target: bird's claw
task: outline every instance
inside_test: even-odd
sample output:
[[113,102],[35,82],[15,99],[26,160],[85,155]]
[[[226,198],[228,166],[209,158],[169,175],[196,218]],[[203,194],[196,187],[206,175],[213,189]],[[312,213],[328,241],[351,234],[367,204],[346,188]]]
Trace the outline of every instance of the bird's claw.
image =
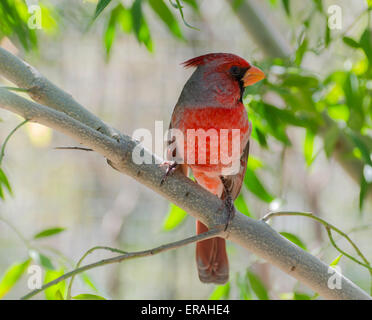
[[160,185],[163,185],[167,178],[175,171],[178,166],[178,163],[176,161],[172,162],[165,161],[162,165],[167,167],[166,171],[160,183]]

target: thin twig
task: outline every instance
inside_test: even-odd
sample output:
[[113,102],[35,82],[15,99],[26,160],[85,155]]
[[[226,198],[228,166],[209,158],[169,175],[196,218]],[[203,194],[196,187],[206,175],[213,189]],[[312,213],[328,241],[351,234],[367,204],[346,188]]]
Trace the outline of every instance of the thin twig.
[[110,258],[101,260],[94,263],[83,266],[75,269],[48,283],[43,285],[40,289],[34,290],[21,298],[22,300],[26,300],[32,297],[50,287],[57,284],[62,281],[74,276],[75,275],[94,268],[114,263],[119,263],[125,260],[147,256],[153,255],[169,250],[174,249],[193,243],[212,238],[219,236],[223,234],[222,228],[215,228],[201,234],[184,239],[174,242],[163,245],[152,249],[136,252],[130,252],[125,254]]
[[[75,268],[75,269],[79,268],[81,264],[86,257],[93,252],[97,250],[107,250],[113,252],[124,254],[128,254],[128,252],[118,249],[105,246],[95,246],[87,251],[78,262]],[[76,275],[73,275],[70,280],[68,288],[67,295],[66,299],[69,300],[71,299],[71,295],[72,285]]]
[[331,229],[327,226],[325,227],[331,243],[341,254],[347,257],[357,263],[369,269],[369,267],[370,266],[366,265],[355,258],[341,249],[336,243],[333,237]]
[[3,159],[5,155],[5,149],[8,142],[11,136],[21,127],[29,121],[27,119],[25,120],[19,124],[9,133],[4,142],[2,145],[0,153],[0,167]]
[[58,150],[78,150],[85,151],[89,152],[94,150],[93,149],[81,147],[71,146],[73,147],[56,147],[53,149]]
[[183,11],[183,7],[180,2],[179,0],[175,0],[176,2],[177,3],[173,3],[172,0],[169,0],[170,4],[175,8],[179,10],[180,15],[185,25],[190,28],[195,30],[200,31],[199,29],[190,25],[185,19]]

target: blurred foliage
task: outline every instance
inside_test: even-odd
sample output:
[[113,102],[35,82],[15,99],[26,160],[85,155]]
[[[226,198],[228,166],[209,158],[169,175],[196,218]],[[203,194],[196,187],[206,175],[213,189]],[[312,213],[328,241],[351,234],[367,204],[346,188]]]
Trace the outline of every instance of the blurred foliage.
[[9,267],[0,281],[0,298],[1,298],[6,295],[11,288],[12,288],[25,272],[31,260],[32,259],[28,259],[25,261],[20,263],[16,263]]
[[[372,184],[372,162],[371,158],[372,142],[372,42],[371,20],[372,1],[366,0],[366,8],[356,20],[344,32],[331,30],[328,23],[329,16],[323,0],[308,0],[309,8],[307,16],[298,24],[292,23],[295,19],[291,0],[268,0],[273,10],[282,10],[292,26],[296,49],[292,56],[287,59],[270,59],[256,63],[264,69],[267,76],[265,80],[245,90],[244,99],[249,117],[253,124],[252,136],[263,149],[270,149],[270,140],[277,140],[285,149],[293,144],[286,131],[291,127],[299,127],[304,131],[303,150],[304,162],[309,168],[323,151],[328,159],[341,150],[340,144],[351,146],[350,151],[341,154],[342,161],[357,161],[360,165],[360,187],[359,204],[361,213]],[[150,53],[156,49],[151,36],[151,27],[147,13],[149,9],[162,23],[171,36],[181,41],[187,41],[183,27],[192,27],[184,16],[184,7],[188,6],[196,14],[200,14],[198,0],[135,0],[128,5],[116,0],[98,0],[94,3],[83,3],[91,12],[89,27],[98,19],[103,19],[103,43],[107,61],[112,51],[116,38],[122,33],[134,36]],[[17,46],[27,51],[37,50],[41,33],[52,34],[57,30],[61,20],[58,9],[46,1],[39,1],[42,18],[42,30],[29,28],[28,24],[31,14],[24,0],[1,0],[0,5],[0,40],[6,36]],[[0,281],[0,297],[4,296],[22,276],[31,260],[38,263],[46,270],[44,281],[48,282],[63,274],[66,266],[58,260],[58,271],[55,267],[57,259],[39,248],[35,241],[41,238],[57,235],[65,229],[54,227],[40,232],[31,239],[23,239],[28,248],[29,256],[23,262],[10,266]],[[238,210],[250,217],[254,217],[246,201],[246,194],[250,193],[267,204],[277,201],[276,196],[261,180],[261,171],[268,169],[261,160],[250,156],[243,185],[244,191],[234,202]],[[308,55],[322,55],[325,51],[341,47],[350,56],[343,69],[334,70],[324,76],[303,67],[303,62]],[[269,295],[263,283],[257,275],[248,270],[244,276],[236,275],[236,282],[241,299],[268,299]],[[172,204],[162,229],[170,231],[181,225],[188,214]],[[7,138],[3,145],[0,158],[0,201],[4,201],[4,191],[12,192],[9,181],[1,165]],[[63,299],[66,295],[66,283],[62,282],[45,291],[47,299]],[[228,299],[230,294],[231,282],[223,286],[217,286],[210,299]],[[284,299],[314,299],[306,294],[296,291],[280,295]],[[305,250],[307,245],[296,235],[282,232],[283,236]],[[72,299],[105,299],[97,295],[88,293],[75,296]],[[97,290],[87,274],[83,274],[81,278],[90,290]],[[233,0],[233,8],[236,12],[245,0]],[[324,24],[324,31],[320,33],[315,31],[320,21]],[[317,149],[316,136],[322,138],[322,147]],[[348,32],[356,25],[360,26],[358,34]],[[340,254],[330,265],[335,265],[342,259]],[[269,98],[275,95],[275,103]]]
[[73,297],[72,298],[72,299],[77,300],[106,300],[105,298],[98,295],[90,294],[81,294],[77,295]]
[[[164,0],[135,0],[130,7],[125,7],[123,3],[119,3],[112,8],[108,8],[107,11],[109,11],[107,20],[105,25],[104,36],[104,44],[106,51],[106,58],[109,58],[112,46],[116,36],[117,26],[119,26],[121,31],[128,34],[134,33],[139,43],[143,43],[149,52],[153,51],[154,47],[149,26],[148,27],[147,19],[143,12],[143,6],[146,2],[159,19],[164,23],[171,35],[180,40],[185,40],[180,26],[174,13]],[[93,20],[97,18],[100,14],[110,3],[116,1],[106,0],[100,0],[97,5]],[[178,8],[185,24],[190,27],[185,20],[183,13],[182,6],[178,0],[177,3],[169,2],[173,7]],[[187,3],[196,11],[199,9],[196,1],[184,1]]]
[[[269,295],[265,285],[260,279],[258,275],[251,271],[248,268],[244,276],[238,273],[235,276],[236,285],[239,291],[239,299],[244,300],[269,300]],[[230,291],[232,279],[231,281],[223,285],[217,285],[212,293],[209,297],[210,300],[221,300],[230,298]]]
[[28,28],[27,22],[29,18],[28,8],[24,0],[2,0],[0,3],[0,39],[6,36],[16,38],[20,43],[25,50],[35,49],[38,43],[36,34],[35,30]]
[[[70,261],[61,253],[57,250],[51,247],[41,245],[39,240],[49,237],[55,236],[66,230],[65,228],[57,227],[49,228],[42,230],[29,239],[24,237],[20,231],[6,220],[0,216],[0,222],[11,227],[24,243],[27,249],[28,257],[22,262],[11,265],[4,273],[0,281],[0,299],[7,294],[26,273],[29,265],[36,265],[41,267],[44,272],[44,283],[47,283],[63,275],[66,271],[67,267],[72,268],[74,263]],[[66,299],[67,290],[66,281],[63,281],[45,290],[45,298],[51,300],[62,300]],[[92,280],[85,272],[79,275],[86,288],[97,293],[97,289]],[[95,294],[88,293],[75,296],[72,298],[77,300],[92,299],[105,299]],[[54,266],[58,264],[58,269]]]

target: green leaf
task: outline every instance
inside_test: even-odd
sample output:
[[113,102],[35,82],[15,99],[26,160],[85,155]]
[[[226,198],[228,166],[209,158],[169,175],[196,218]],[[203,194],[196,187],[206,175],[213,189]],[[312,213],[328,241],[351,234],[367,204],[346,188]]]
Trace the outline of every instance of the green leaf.
[[54,270],[55,269],[51,261],[48,257],[41,253],[33,249],[29,251],[29,256],[37,263],[42,266],[46,269],[50,270]]
[[8,0],[0,0],[0,12],[1,16],[0,21],[0,37],[7,36],[13,40],[15,35],[17,39],[26,51],[37,48],[37,37],[36,33],[34,29],[28,27],[28,21],[31,16],[30,16],[26,2],[24,0],[20,1]]
[[232,7],[234,11],[240,10],[239,9],[240,7],[245,0],[233,0]]
[[248,207],[244,198],[242,194],[240,194],[235,201],[234,204],[237,210],[244,214],[244,215],[248,216],[252,218],[254,218]]
[[285,232],[280,232],[281,235],[286,238],[290,241],[292,242],[304,250],[307,251],[307,248],[303,241],[297,236],[291,233]]
[[[60,300],[60,296],[61,294],[63,298],[64,297],[66,296],[66,281],[64,280],[48,288],[43,292],[45,292],[45,296],[47,300]],[[62,268],[58,270],[47,270],[45,274],[44,281],[44,283],[48,283],[58,278],[64,274],[64,269]]]
[[312,89],[317,89],[319,86],[319,81],[316,77],[310,76],[305,76],[300,74],[294,73],[287,73],[283,75],[283,79],[282,86],[289,87],[305,88]]
[[331,262],[329,266],[332,267],[336,266],[336,264],[337,266],[340,260],[343,255],[341,254],[339,255]]
[[263,185],[258,178],[253,170],[247,168],[246,173],[244,179],[244,184],[247,188],[249,190],[259,198],[265,202],[270,203],[276,198],[270,194]]
[[[277,139],[287,145],[291,145],[291,144],[285,130],[286,125],[279,116],[287,117],[288,113],[284,110],[282,110],[260,101],[252,102],[251,101],[250,106],[252,110],[258,118],[258,117],[262,120],[262,124],[256,121],[256,126],[262,127],[262,131],[269,133]],[[293,122],[298,123],[298,120]],[[257,127],[256,132],[257,134]]]
[[252,137],[256,140],[257,140],[261,147],[267,148],[267,146],[268,146],[266,137],[263,131],[262,132],[259,128],[255,127],[252,131]]
[[250,288],[249,279],[248,281],[247,277],[241,276],[238,272],[236,279],[236,283],[239,290],[239,298],[242,300],[252,300],[252,293]]
[[199,11],[199,7],[197,1],[195,0],[182,0],[184,1],[182,2],[187,4],[197,12]]
[[148,0],[151,7],[160,18],[165,24],[174,36],[180,39],[184,39],[180,28],[176,19],[173,14],[163,0]]
[[360,41],[360,45],[368,59],[370,67],[372,67],[372,35],[371,30],[368,29],[370,28],[366,28],[366,29],[362,35]]
[[314,4],[315,2],[316,7],[319,12],[323,12],[323,5],[322,0],[313,0]]
[[359,48],[361,47],[360,43],[359,43],[353,39],[349,37],[345,37],[347,36],[343,37],[343,42],[350,47],[355,48]]
[[345,94],[346,102],[350,110],[350,116],[347,124],[350,128],[354,130],[359,131],[363,125],[364,121],[363,100],[363,94],[361,91],[360,83],[358,77],[353,73],[348,73],[344,84],[343,89]]
[[104,33],[104,43],[106,55],[106,59],[108,59],[109,58],[112,46],[115,39],[116,29],[116,23],[117,15],[115,11],[116,10],[112,10]]
[[112,0],[99,0],[99,2],[97,4],[95,12],[93,18],[93,20],[95,20],[107,6],[111,1]]
[[311,300],[312,298],[312,297],[304,293],[296,292],[294,292],[293,299],[296,300]]
[[264,165],[261,160],[257,158],[252,155],[249,155],[247,166],[249,168],[252,170],[254,170],[259,169],[264,167]]
[[314,155],[314,146],[315,134],[310,130],[306,130],[306,134],[304,144],[304,155],[307,166],[310,166],[313,162],[315,158]]
[[148,51],[152,52],[153,50],[153,45],[151,37],[150,31],[145,18],[142,11],[142,0],[135,0],[133,3],[131,10],[132,16],[133,25],[133,29],[139,43],[144,43]]
[[246,275],[248,278],[252,289],[255,294],[259,300],[269,300],[269,297],[266,289],[264,285],[257,275],[248,270]]
[[366,164],[372,166],[371,153],[371,149],[369,148],[368,147],[358,134],[356,133],[352,130],[346,130],[347,134],[348,135],[355,146],[361,152],[362,158]]
[[362,176],[360,184],[359,202],[359,208],[360,212],[362,212],[366,196],[368,194],[369,186],[369,185],[366,180],[363,174],[362,175]]
[[268,114],[275,118],[282,123],[282,126],[290,125],[295,126],[307,128],[311,129],[316,130],[317,126],[317,124],[315,120],[302,116],[301,111],[297,112],[292,112],[294,111],[284,109],[280,109],[268,104],[264,104],[265,112],[266,116]]
[[224,285],[217,285],[214,290],[209,297],[209,300],[218,300],[227,299],[229,298],[230,288],[230,282],[228,282]]
[[304,56],[307,51],[308,47],[308,39],[306,36],[301,43],[296,51],[296,53],[295,62],[297,66],[300,66],[302,62]]
[[72,299],[79,300],[106,300],[105,298],[98,295],[90,294],[78,294],[80,295],[73,296]]
[[55,296],[55,300],[65,300],[61,291],[59,290],[57,290]]
[[12,189],[9,182],[7,177],[1,167],[0,168],[0,189],[2,184],[3,185],[4,185],[8,191],[11,196],[13,194]]
[[278,4],[278,0],[269,0],[270,5],[274,8],[276,8]]
[[290,16],[291,12],[290,11],[290,1],[288,0],[282,0],[282,3],[284,8],[287,15],[288,16]]
[[330,117],[335,120],[342,120],[345,122],[347,122],[349,118],[350,114],[348,106],[343,104],[337,104],[335,105],[330,105],[327,107],[327,111]]
[[55,269],[51,261],[48,257],[43,254],[39,254],[40,259],[40,263],[44,268],[52,270]]
[[84,283],[96,292],[98,292],[98,290],[90,276],[85,273],[80,273],[82,274],[79,274]]
[[163,230],[168,231],[172,230],[179,226],[184,221],[187,216],[187,214],[184,210],[173,204],[170,204],[170,209],[166,218],[163,224]]
[[121,4],[119,4],[114,10],[116,11],[117,17],[116,21],[118,22],[121,27],[121,28],[124,32],[128,33],[132,32],[133,28],[133,24],[131,11],[126,8]]
[[318,292],[317,294],[316,292],[311,298],[311,300],[316,300],[319,296]]
[[34,236],[33,238],[36,239],[48,237],[58,234],[66,230],[65,228],[57,227],[53,227],[55,228],[50,228],[43,230],[35,235]]
[[328,20],[328,15],[325,15],[324,19],[325,19],[325,48],[328,48],[330,43],[331,43],[331,31],[329,27]]
[[14,264],[8,268],[3,276],[0,281],[0,299],[6,295],[22,276],[25,272],[31,260],[32,259],[29,259],[21,263]]
[[339,129],[337,126],[338,125],[333,125],[332,127],[328,129],[324,137],[324,150],[326,154],[327,158],[330,158],[336,145],[337,140],[338,142],[339,134],[340,134]]

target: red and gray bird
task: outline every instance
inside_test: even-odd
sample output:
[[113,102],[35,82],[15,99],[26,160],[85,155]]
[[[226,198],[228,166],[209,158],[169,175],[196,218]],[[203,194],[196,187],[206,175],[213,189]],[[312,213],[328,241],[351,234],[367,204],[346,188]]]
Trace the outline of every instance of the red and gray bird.
[[[194,67],[196,69],[185,85],[175,107],[171,118],[170,129],[178,129],[186,137],[180,141],[168,141],[168,145],[177,145],[170,152],[168,148],[168,160],[170,157],[169,152],[174,156],[176,148],[182,149],[183,160],[180,166],[186,176],[190,168],[197,183],[223,200],[234,201],[239,195],[246,169],[249,150],[249,139],[251,131],[251,127],[246,110],[242,102],[242,96],[245,87],[264,79],[265,75],[262,71],[237,55],[226,53],[211,53],[188,60],[182,64],[187,68]],[[196,243],[196,260],[200,281],[207,283],[223,284],[228,281],[229,273],[228,256],[227,258],[225,239],[218,237]],[[238,168],[230,172],[228,170],[231,165],[223,162],[220,155],[222,137],[218,142],[217,150],[213,153],[212,138],[206,139],[206,143],[202,146],[197,143],[189,145],[186,135],[192,130],[196,130],[201,129],[207,132],[211,129],[221,132],[227,129],[227,148],[234,157],[233,162],[238,163]],[[232,154],[232,129],[238,129],[240,146],[237,153]],[[196,225],[197,234],[205,232],[209,229],[201,222],[197,220]],[[188,161],[190,152],[194,154],[192,161]],[[199,153],[206,153],[205,157],[199,157]]]

